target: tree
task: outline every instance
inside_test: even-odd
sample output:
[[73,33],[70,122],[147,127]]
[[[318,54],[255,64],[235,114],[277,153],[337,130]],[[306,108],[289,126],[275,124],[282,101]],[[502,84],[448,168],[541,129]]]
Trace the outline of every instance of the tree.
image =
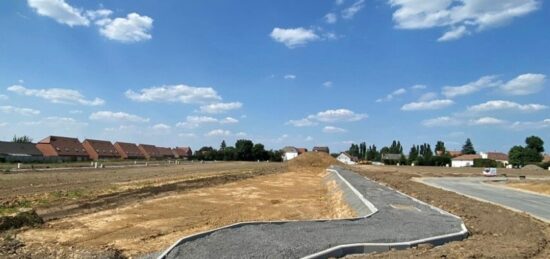
[[531,136],[527,138],[526,138],[525,142],[527,146],[526,147],[526,148],[535,150],[537,153],[541,153],[544,152],[544,141],[539,137],[535,136]]
[[447,152],[446,151],[445,145],[443,141],[437,141],[435,148],[435,151],[437,155],[443,155]]
[[254,157],[253,158],[252,150],[254,145],[252,141],[250,140],[246,140],[242,139],[237,141],[235,145],[236,152],[236,156],[237,160],[244,161],[252,161]]
[[222,151],[227,147],[226,144],[225,140],[224,140],[221,142],[220,149],[218,150]]
[[32,138],[28,137],[29,136],[25,136],[17,137],[15,134],[12,140],[12,142],[19,143],[32,143]]
[[359,155],[360,159],[364,159],[366,158],[367,148],[366,144],[367,143],[364,142],[360,143],[359,151]]
[[378,154],[377,147],[374,145],[370,146],[369,146],[366,153],[366,159],[370,161],[378,161],[377,159],[379,156],[379,152]]
[[413,145],[410,150],[409,155],[409,164],[411,164],[415,162],[417,160],[419,153],[418,149],[416,145]]
[[516,167],[519,166],[523,166],[525,165],[524,152],[524,148],[521,146],[515,146],[511,148],[508,154],[509,158],[509,163]]
[[476,154],[476,152],[472,143],[470,139],[471,138],[468,138],[462,148],[462,154]]
[[269,155],[265,149],[263,144],[258,143],[254,145],[252,149],[252,153],[254,158],[254,160],[267,160],[269,159]]
[[351,144],[351,145],[347,152],[352,156],[359,157],[360,155],[360,150],[359,146],[355,144]]

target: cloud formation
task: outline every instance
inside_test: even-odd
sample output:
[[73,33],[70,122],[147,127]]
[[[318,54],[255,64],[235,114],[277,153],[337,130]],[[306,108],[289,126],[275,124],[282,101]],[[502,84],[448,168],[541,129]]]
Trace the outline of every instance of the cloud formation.
[[406,111],[430,110],[435,110],[445,108],[454,104],[454,101],[453,101],[449,99],[440,99],[436,100],[426,101],[413,102],[406,104],[401,107],[401,110]]
[[144,118],[137,115],[135,115],[123,112],[103,111],[99,111],[91,114],[89,117],[90,120],[100,121],[113,122],[149,122],[150,118]]
[[275,27],[269,36],[277,42],[283,43],[287,47],[292,49],[297,47],[306,45],[308,43],[315,41],[320,40],[320,36],[316,34],[314,30],[310,29],[306,29],[302,27],[284,29],[286,28],[281,28]]
[[141,89],[138,93],[132,90],[128,90],[124,93],[126,97],[132,100],[140,102],[178,102],[186,104],[200,104],[220,101],[222,99],[214,89],[210,87],[194,87],[182,84],[178,85],[168,85]]
[[53,103],[76,104],[91,106],[99,106],[104,104],[106,102],[102,99],[98,98],[94,98],[93,100],[87,99],[77,90],[60,88],[36,89],[30,89],[20,85],[13,85],[9,87],[8,86],[7,90],[21,95],[38,97],[46,100]]

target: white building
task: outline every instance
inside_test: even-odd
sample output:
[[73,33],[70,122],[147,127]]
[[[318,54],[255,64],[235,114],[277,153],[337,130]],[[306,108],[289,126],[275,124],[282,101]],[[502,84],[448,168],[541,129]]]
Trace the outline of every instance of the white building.
[[357,158],[354,157],[344,152],[342,152],[336,159],[341,162],[345,164],[352,165],[357,164]]
[[469,167],[473,166],[474,162],[474,158],[475,159],[483,158],[481,156],[476,154],[471,154],[473,155],[463,155],[456,157],[452,159],[452,167]]
[[294,147],[289,147],[291,146],[287,147],[286,147],[281,150],[283,154],[282,157],[283,161],[288,161],[293,159],[297,157],[299,154],[298,150]]
[[485,152],[480,152],[481,158],[485,159],[489,159],[494,160],[498,162],[504,164],[502,165],[506,166],[509,164],[508,159],[508,155],[503,153],[495,152],[491,152],[483,153]]

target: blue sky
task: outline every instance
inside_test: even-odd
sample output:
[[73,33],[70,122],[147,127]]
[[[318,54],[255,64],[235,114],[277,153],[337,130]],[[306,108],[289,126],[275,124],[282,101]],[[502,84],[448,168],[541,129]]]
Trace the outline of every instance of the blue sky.
[[269,1],[160,1],[6,0],[0,2],[0,138],[6,140],[15,135],[29,135],[36,141],[51,134],[155,144],[161,146],[217,146],[224,139],[231,143],[240,137],[263,143],[268,147],[329,145],[333,151],[348,149],[350,143],[363,141],[381,147],[398,138],[405,146],[443,140],[450,149],[458,149],[469,136],[479,151],[506,151],[532,134],[540,136],[547,142],[546,149],[550,149],[550,93],[548,79],[550,72],[550,30],[550,7],[539,0],[467,1],[450,0],[428,1],[417,0]]

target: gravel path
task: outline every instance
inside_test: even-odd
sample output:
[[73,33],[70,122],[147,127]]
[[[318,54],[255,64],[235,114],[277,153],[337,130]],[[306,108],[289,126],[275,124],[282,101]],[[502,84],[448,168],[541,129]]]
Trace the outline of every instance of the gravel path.
[[[338,168],[339,174],[379,210],[371,217],[352,220],[333,220],[321,222],[303,221],[275,223],[260,223],[216,230],[208,234],[190,238],[176,246],[167,254],[166,258],[267,258],[271,257],[284,258],[299,258],[317,253],[341,245],[364,243],[377,243],[379,247],[361,251],[373,251],[388,250],[388,245],[379,243],[394,243],[411,241],[456,233],[463,231],[463,225],[460,219],[419,202],[405,195],[367,179],[354,172]],[[441,240],[431,243],[439,244]],[[460,240],[465,234],[459,236]]]
[[[455,192],[483,201],[497,204],[516,211],[525,212],[543,221],[550,222],[550,197],[546,195],[540,195],[512,189],[495,185],[483,183],[488,178],[483,178],[463,177],[459,178],[455,177],[444,177],[442,178],[424,178],[417,180],[423,183],[439,188]],[[493,178],[490,180],[506,180],[506,178]]]

